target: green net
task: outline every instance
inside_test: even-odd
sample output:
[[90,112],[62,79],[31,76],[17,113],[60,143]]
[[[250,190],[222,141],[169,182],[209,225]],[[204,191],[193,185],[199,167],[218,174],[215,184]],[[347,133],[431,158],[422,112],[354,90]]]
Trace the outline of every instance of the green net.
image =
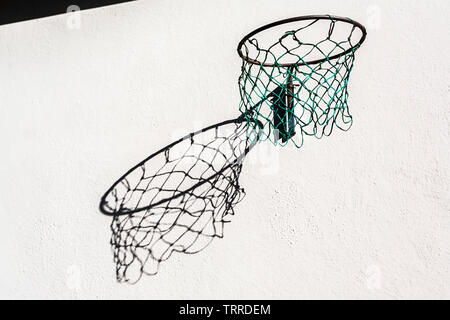
[[240,110],[248,121],[262,123],[263,140],[268,139],[275,144],[287,145],[291,140],[299,149],[303,144],[304,136],[314,136],[318,138],[330,135],[335,127],[345,131],[351,127],[352,119],[348,105],[348,82],[355,58],[355,52],[365,39],[366,32],[363,26],[349,19],[329,16],[309,16],[280,21],[254,31],[241,41],[237,50],[243,60],[242,71],[239,81],[241,99]]

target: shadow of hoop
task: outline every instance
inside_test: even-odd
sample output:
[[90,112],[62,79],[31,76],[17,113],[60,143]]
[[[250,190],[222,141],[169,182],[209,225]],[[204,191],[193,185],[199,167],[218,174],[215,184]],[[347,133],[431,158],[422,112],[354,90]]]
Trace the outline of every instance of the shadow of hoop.
[[207,247],[214,238],[222,238],[224,225],[229,222],[230,216],[234,215],[234,206],[243,199],[245,193],[238,183],[244,158],[260,139],[255,129],[242,117],[219,123],[190,134],[158,151],[132,168],[116,182],[103,196],[100,203],[100,211],[106,215],[114,217],[111,226],[112,233],[111,242],[116,268],[116,277],[119,282],[136,283],[144,275],[155,275],[159,270],[160,263],[168,259],[174,251],[189,254],[197,253]]

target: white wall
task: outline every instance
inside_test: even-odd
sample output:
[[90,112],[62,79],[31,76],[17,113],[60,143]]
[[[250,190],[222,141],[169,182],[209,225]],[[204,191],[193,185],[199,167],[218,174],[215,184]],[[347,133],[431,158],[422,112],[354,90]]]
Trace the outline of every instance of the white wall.
[[[66,15],[0,26],[0,180],[0,213],[2,217],[0,279],[0,298],[288,298],[450,298],[450,99],[448,51],[450,3],[446,1],[349,1],[161,1],[129,3],[82,12],[80,29],[69,29]],[[350,17],[368,26],[368,40],[358,53],[350,87],[350,105],[355,123],[351,130],[323,140],[308,139],[301,151],[294,148],[276,149],[270,144],[260,145],[252,159],[248,159],[240,180],[248,195],[236,208],[236,215],[222,238],[197,255],[174,255],[155,277],[144,277],[135,287],[116,283],[110,247],[110,219],[98,213],[98,200],[114,180],[135,163],[185,133],[238,115],[239,93],[237,83],[241,64],[235,48],[241,37],[258,26],[289,16],[327,13]]]

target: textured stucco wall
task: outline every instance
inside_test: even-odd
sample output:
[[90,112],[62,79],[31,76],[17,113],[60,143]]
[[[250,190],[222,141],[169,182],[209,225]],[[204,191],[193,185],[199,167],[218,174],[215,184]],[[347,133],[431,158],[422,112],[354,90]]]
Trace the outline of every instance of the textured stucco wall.
[[[79,25],[64,15],[0,27],[0,213],[2,217],[0,279],[0,298],[396,298],[450,298],[450,68],[448,63],[450,2],[446,1],[228,1],[159,1],[129,3],[82,12]],[[247,160],[240,180],[248,195],[237,207],[232,223],[227,225],[224,239],[218,240],[198,255],[174,255],[155,277],[145,277],[135,286],[116,284],[109,242],[109,219],[98,212],[98,200],[111,183],[132,165],[183,134],[237,115],[240,61],[234,49],[242,36],[262,24],[290,16],[327,13],[349,17],[368,25],[369,38],[358,54],[350,86],[350,104],[354,119],[353,129],[322,140],[308,139],[301,150],[260,145]]]

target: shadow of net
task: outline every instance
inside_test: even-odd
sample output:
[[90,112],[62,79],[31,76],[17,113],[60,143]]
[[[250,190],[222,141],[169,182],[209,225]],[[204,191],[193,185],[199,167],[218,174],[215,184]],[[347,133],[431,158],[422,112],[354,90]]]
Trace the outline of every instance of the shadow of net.
[[245,194],[239,183],[243,160],[259,138],[244,120],[240,118],[220,123],[188,135],[155,153],[131,169],[108,190],[101,200],[100,209],[103,213],[113,217],[111,228],[112,233],[111,242],[116,268],[116,277],[119,282],[135,283],[144,275],[155,275],[159,270],[160,263],[170,258],[173,252],[189,254],[197,253],[207,247],[214,238],[222,238],[224,226],[233,214],[235,205],[241,201]]

